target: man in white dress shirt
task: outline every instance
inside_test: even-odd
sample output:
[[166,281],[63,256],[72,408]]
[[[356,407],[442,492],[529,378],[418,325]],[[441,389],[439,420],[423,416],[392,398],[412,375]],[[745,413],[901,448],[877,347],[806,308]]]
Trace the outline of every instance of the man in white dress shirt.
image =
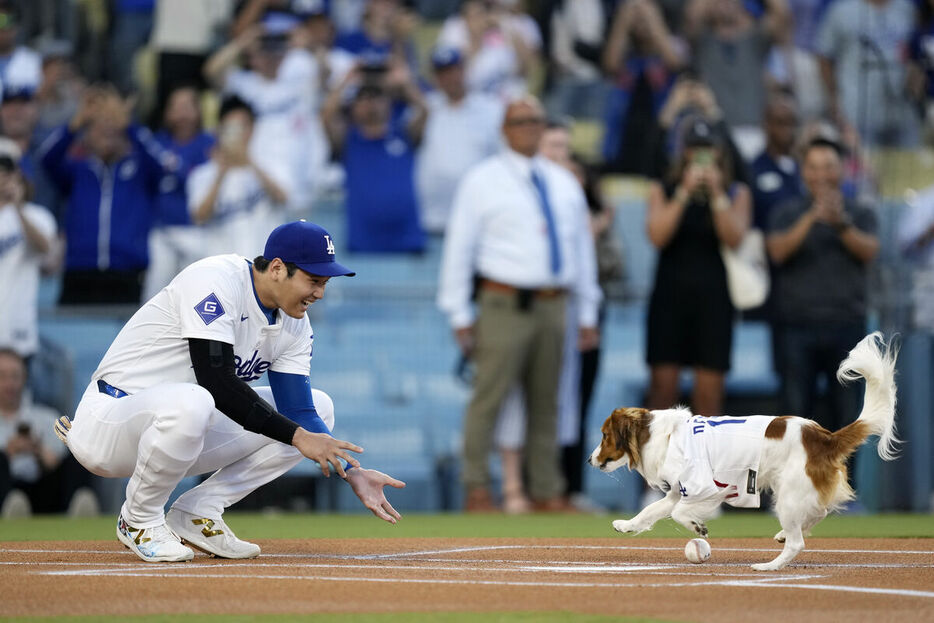
[[[499,407],[514,382],[522,384],[529,414],[525,446],[530,495],[537,510],[563,510],[566,506],[561,494],[564,484],[558,465],[556,437],[557,391],[561,362],[567,293],[571,290],[581,303],[577,317],[566,320],[578,324],[581,347],[591,347],[597,341],[597,308],[601,295],[597,284],[594,247],[589,229],[585,197],[577,180],[560,166],[536,156],[546,119],[539,100],[529,95],[508,104],[503,123],[503,133],[508,148],[471,168],[457,189],[444,244],[438,300],[439,307],[447,313],[460,349],[476,363],[476,378],[465,421],[463,479],[467,489],[466,511],[486,511],[495,509],[489,491],[488,457]],[[476,310],[471,303],[476,282]]]

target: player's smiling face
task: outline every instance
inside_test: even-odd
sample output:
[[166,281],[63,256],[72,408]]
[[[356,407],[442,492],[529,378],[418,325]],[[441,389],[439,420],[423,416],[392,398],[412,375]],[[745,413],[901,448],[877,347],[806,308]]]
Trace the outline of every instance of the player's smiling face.
[[324,296],[326,285],[331,277],[312,275],[300,269],[295,272],[293,276],[280,281],[277,296],[278,306],[283,312],[292,317],[297,318],[303,317],[309,306]]

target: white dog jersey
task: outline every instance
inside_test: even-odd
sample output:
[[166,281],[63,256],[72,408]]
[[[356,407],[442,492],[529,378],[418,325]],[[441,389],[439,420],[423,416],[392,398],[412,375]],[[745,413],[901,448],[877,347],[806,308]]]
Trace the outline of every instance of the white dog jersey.
[[759,496],[756,481],[766,428],[774,418],[767,416],[733,417],[715,417],[691,416],[677,426],[670,438],[666,458],[660,473],[661,479],[670,487],[679,486],[683,502],[705,501],[718,496],[733,507],[759,508]]
[[196,383],[187,341],[191,337],[233,344],[237,377],[249,383],[260,378],[267,370],[300,375],[309,375],[313,335],[307,316],[297,319],[278,312],[275,324],[270,325],[259,304],[253,286],[250,261],[236,255],[219,255],[196,262],[185,269],[167,286],[137,311],[120,332],[103,358],[93,377],[129,394],[160,384],[177,382]]

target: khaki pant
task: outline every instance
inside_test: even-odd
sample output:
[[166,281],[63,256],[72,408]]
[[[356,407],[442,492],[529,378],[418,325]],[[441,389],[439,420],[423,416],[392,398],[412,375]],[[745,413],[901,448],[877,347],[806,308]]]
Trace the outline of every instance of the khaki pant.
[[489,486],[488,464],[496,422],[500,407],[512,386],[518,381],[526,397],[527,420],[525,448],[530,496],[537,501],[559,496],[565,487],[557,459],[557,391],[560,372],[565,318],[566,297],[533,298],[528,310],[518,310],[517,295],[481,289],[479,293],[474,356],[476,372],[472,397],[466,414],[464,441],[464,483],[469,488]]

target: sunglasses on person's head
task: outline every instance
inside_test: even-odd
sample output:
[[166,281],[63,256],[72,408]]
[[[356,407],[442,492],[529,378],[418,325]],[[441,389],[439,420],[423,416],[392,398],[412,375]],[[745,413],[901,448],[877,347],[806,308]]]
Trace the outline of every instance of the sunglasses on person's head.
[[524,126],[539,126],[544,125],[546,121],[544,117],[537,116],[535,117],[520,117],[506,120],[506,125],[515,127]]

